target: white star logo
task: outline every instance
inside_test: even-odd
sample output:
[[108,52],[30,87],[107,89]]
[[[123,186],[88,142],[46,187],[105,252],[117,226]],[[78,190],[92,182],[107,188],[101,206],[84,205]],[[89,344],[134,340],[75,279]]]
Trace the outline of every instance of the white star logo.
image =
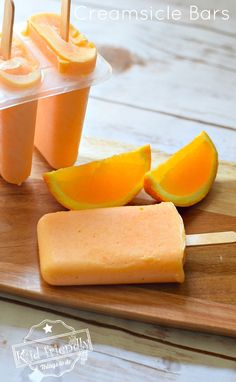
[[45,334],[50,333],[52,333],[52,326],[51,326],[47,324],[46,323],[45,327],[43,327],[44,332],[45,330]]
[[29,375],[29,379],[34,382],[41,382],[43,380],[44,376],[38,369],[36,369],[30,374]]

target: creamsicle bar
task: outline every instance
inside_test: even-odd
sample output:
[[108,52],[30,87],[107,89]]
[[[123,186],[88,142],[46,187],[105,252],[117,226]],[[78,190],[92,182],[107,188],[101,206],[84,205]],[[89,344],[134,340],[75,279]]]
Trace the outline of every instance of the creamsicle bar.
[[[90,87],[87,87],[63,94],[60,94],[50,98],[39,100],[36,125],[35,145],[51,166],[56,169],[73,165],[77,159],[78,151],[87,105]],[[97,50],[94,44],[88,41],[83,35],[70,24],[69,37],[69,42],[64,41],[60,35],[60,27],[61,19],[60,15],[46,13],[42,13],[31,16],[28,20],[26,33],[38,47],[43,55],[48,58],[62,76],[62,78],[68,76],[81,77],[88,75],[94,71],[97,59]]]
[[131,206],[79,211],[66,211],[48,214],[42,217],[38,224],[38,238],[41,275],[47,283],[55,286],[72,285],[89,285],[175,282],[182,283],[184,279],[184,271],[185,233],[183,221],[172,203],[162,203],[157,205],[143,206]]
[[[0,175],[8,182],[19,185],[27,179],[31,171],[32,158],[34,143],[34,137],[37,107],[37,101],[26,102],[0,110]],[[0,53],[0,87],[3,92],[7,91],[17,95],[21,90],[33,88],[41,79],[41,72],[37,61],[22,42],[14,36],[11,51],[11,58],[8,60],[4,60]]]

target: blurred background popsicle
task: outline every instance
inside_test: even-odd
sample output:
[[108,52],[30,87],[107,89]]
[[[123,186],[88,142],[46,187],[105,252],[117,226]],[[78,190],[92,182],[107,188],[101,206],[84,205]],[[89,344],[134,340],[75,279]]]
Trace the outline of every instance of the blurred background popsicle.
[[[23,103],[0,111],[0,173],[3,178],[10,183],[16,184],[20,185],[30,175],[32,162],[33,147],[35,126],[37,107],[37,100],[31,102]],[[31,87],[40,81],[41,76],[38,62],[35,59],[19,39],[14,37],[12,40],[14,19],[14,4],[12,0],[6,0],[2,32],[0,36],[1,43],[0,58],[0,81],[2,86],[6,86],[14,92],[18,89]]]
[[[44,157],[53,168],[59,168],[73,165],[77,158],[80,140],[87,104],[89,92],[89,87],[71,92],[54,96],[49,98],[40,100],[38,104],[38,108],[36,126],[35,145]],[[57,68],[59,73],[66,75],[80,76],[92,73],[96,65],[97,53],[96,47],[90,42],[77,30],[70,23],[70,0],[62,0],[61,15],[42,13],[33,16],[29,18],[26,32],[37,45],[43,54],[53,62]]]

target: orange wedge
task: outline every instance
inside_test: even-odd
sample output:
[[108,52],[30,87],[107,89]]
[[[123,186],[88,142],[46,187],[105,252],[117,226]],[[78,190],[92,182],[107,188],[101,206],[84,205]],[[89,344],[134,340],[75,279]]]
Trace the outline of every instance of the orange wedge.
[[[41,78],[41,72],[38,63],[31,53],[19,39],[14,38],[12,43],[11,54],[11,58],[8,60],[4,60],[0,53],[0,80],[10,86],[24,88],[32,86],[39,82]],[[1,40],[1,34],[0,37]]]
[[207,133],[203,132],[198,136],[189,144],[176,153],[165,162],[152,171],[149,172],[145,175],[144,186],[145,191],[158,201],[165,201],[172,202],[177,206],[184,207],[193,205],[201,201],[208,193],[212,186],[216,176],[218,167],[218,153],[213,143]]
[[30,36],[44,54],[57,66],[60,73],[74,74],[83,75],[91,73],[95,69],[97,54],[97,50],[94,44],[86,39],[86,37],[77,30],[70,24],[69,37],[69,42],[64,41],[60,35],[60,30],[61,16],[56,14],[48,13],[40,13],[30,17],[27,23],[27,27],[25,34]]
[[44,174],[44,179],[50,191],[57,201],[65,207],[72,210],[90,209],[95,208],[121,206],[126,204],[132,200],[136,194],[138,194],[143,187],[145,173],[150,170],[151,158],[150,146],[148,145],[136,150],[118,155],[102,160],[95,161],[90,163],[79,166],[69,167]]

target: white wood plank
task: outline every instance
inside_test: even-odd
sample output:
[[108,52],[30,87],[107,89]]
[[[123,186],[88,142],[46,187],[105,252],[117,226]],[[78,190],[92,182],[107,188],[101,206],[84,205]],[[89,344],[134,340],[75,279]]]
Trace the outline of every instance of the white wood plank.
[[[113,33],[109,35],[119,47],[121,40],[126,41],[126,35],[133,39],[130,47],[138,46],[139,56],[129,51],[129,43],[126,51],[112,49],[112,41],[109,47],[102,48],[104,52],[112,62],[120,74],[115,73],[114,77],[109,83],[92,90],[92,96],[106,100],[136,105],[146,108],[142,113],[135,109],[112,103],[110,107],[99,104],[96,113],[88,112],[87,126],[92,127],[88,129],[89,135],[94,132],[103,138],[108,134],[111,138],[141,144],[151,142],[154,147],[170,153],[182,146],[185,142],[204,129],[211,135],[218,148],[221,159],[236,161],[236,135],[231,131],[221,130],[198,122],[198,120],[215,124],[220,122],[235,129],[235,114],[233,104],[225,105],[229,98],[234,102],[231,73],[226,74],[228,85],[223,84],[223,91],[227,88],[229,92],[227,99],[221,100],[221,94],[222,87],[218,86],[217,94],[213,94],[217,85],[216,77],[221,68],[210,68],[209,65],[221,65],[228,69],[235,69],[235,39],[227,37],[227,44],[222,44],[225,36],[216,38],[215,34],[204,30],[200,33],[193,28],[189,28],[187,37],[185,29],[180,31],[179,25],[173,25],[171,31],[168,25],[162,25],[161,33],[158,34],[163,38],[156,39],[154,48],[148,45],[149,32],[145,30],[148,49],[140,45],[136,34],[131,25],[129,30],[126,24],[124,32],[119,25],[112,25]],[[173,72],[173,66],[177,66],[175,73],[166,73],[165,67],[168,60],[167,55],[171,53],[179,58],[190,61],[184,63],[172,62],[171,72]],[[149,77],[152,70],[157,72],[159,68],[161,76],[158,80],[158,73],[151,83]],[[183,77],[178,78],[178,66],[189,79],[182,84]],[[198,78],[191,82],[191,73],[194,79],[196,69],[201,74],[202,79],[200,83]],[[179,110],[185,106],[186,99],[188,103],[192,102],[191,110]],[[175,114],[189,117],[190,120],[183,120],[175,118]],[[204,112],[191,115],[197,105]],[[226,107],[228,108],[227,115],[217,115]],[[167,56],[155,58],[163,49]],[[105,30],[102,26],[102,32],[97,31],[98,39],[102,41],[101,33]],[[151,70],[145,66],[147,60],[151,60]],[[152,108],[162,113],[149,113]],[[126,70],[130,59],[132,67]],[[234,117],[226,122],[230,113]],[[200,88],[207,85],[207,92]],[[162,114],[169,111],[170,116]],[[196,88],[191,88],[194,81]],[[210,115],[212,107],[214,115]],[[209,81],[208,72],[212,77]],[[191,117],[197,119],[191,122]],[[227,49],[232,52],[227,54]],[[181,93],[179,99],[177,93]],[[152,41],[155,36],[153,32]],[[209,82],[215,83],[212,86]],[[170,109],[165,109],[166,105]]]
[[[190,121],[198,121],[206,124],[221,125],[235,129],[236,124],[235,103],[236,73],[218,68],[213,69],[212,67],[201,62],[201,55],[198,63],[191,60],[180,59],[173,56],[166,58],[167,53],[157,49],[156,52],[156,59],[144,57],[148,54],[146,47],[146,42],[142,43],[135,43],[139,38],[127,33],[127,42],[124,46],[121,41],[112,43],[112,37],[106,37],[106,42],[102,43],[103,47],[101,50],[105,55],[109,61],[113,61],[113,65],[119,70],[123,70],[123,73],[114,74],[113,78],[102,87],[98,87],[94,88],[92,94],[105,100],[110,100],[123,103],[150,110],[189,119]],[[114,65],[114,57],[120,56],[120,61]],[[115,31],[117,37],[116,40],[121,39],[119,31]],[[219,51],[218,58],[219,63],[222,59],[222,55]],[[176,47],[181,51],[180,44],[176,43]],[[103,41],[101,36],[98,41]],[[132,47],[132,52],[128,46]],[[123,45],[122,49],[119,48]]]
[[[179,119],[169,116],[138,109],[123,105],[109,104],[104,101],[91,98],[88,105],[88,110],[84,128],[84,135],[104,139],[124,142],[136,145],[142,145],[150,143],[153,148],[171,154],[189,142],[204,129],[209,134],[215,143],[221,160],[236,161],[236,132],[202,124]],[[104,84],[99,87],[103,88]]]
[[[101,51],[113,65],[115,70],[113,79],[107,82],[102,89],[98,87],[92,93],[107,100],[111,100],[162,112],[212,124],[225,125],[232,128],[236,126],[236,118],[234,108],[235,103],[236,67],[236,41],[234,37],[226,35],[216,35],[213,31],[199,28],[191,25],[187,27],[177,23],[143,22],[114,22],[108,21],[76,22],[73,17],[74,22],[82,28],[98,45]],[[232,30],[235,31],[236,21],[232,22]]]
[[[235,357],[235,348],[231,339],[191,333],[178,331],[171,329],[167,331],[158,326],[111,318],[96,314],[79,312],[75,310],[58,307],[61,311],[65,311],[76,318],[60,316],[60,314],[1,301],[0,330],[0,341],[3,345],[0,349],[0,353],[5,359],[4,364],[0,363],[0,372],[7,372],[11,365],[11,372],[15,373],[12,367],[12,363],[9,364],[11,350],[9,344],[19,343],[27,332],[30,326],[41,321],[46,318],[51,319],[61,319],[77,329],[88,328],[91,336],[94,352],[89,356],[89,360],[84,368],[77,367],[71,375],[79,377],[84,381],[94,380],[94,375],[98,381],[118,381],[122,379],[126,381],[138,381],[145,380],[149,381],[160,380],[167,381],[171,380],[188,381],[206,380],[210,375],[216,382],[223,380],[230,381],[235,377],[236,371],[235,361],[201,353],[196,351],[196,341],[206,348],[217,354],[218,350],[222,354],[230,354],[229,357]],[[159,339],[163,341],[169,337],[171,337],[171,341],[176,347],[169,344],[155,341]],[[184,334],[186,350],[181,339]],[[16,313],[11,315],[13,305]],[[214,338],[214,342],[209,341],[210,337]],[[61,381],[68,380],[66,376]],[[182,348],[177,347],[179,342]],[[182,334],[179,338],[177,333]]]

